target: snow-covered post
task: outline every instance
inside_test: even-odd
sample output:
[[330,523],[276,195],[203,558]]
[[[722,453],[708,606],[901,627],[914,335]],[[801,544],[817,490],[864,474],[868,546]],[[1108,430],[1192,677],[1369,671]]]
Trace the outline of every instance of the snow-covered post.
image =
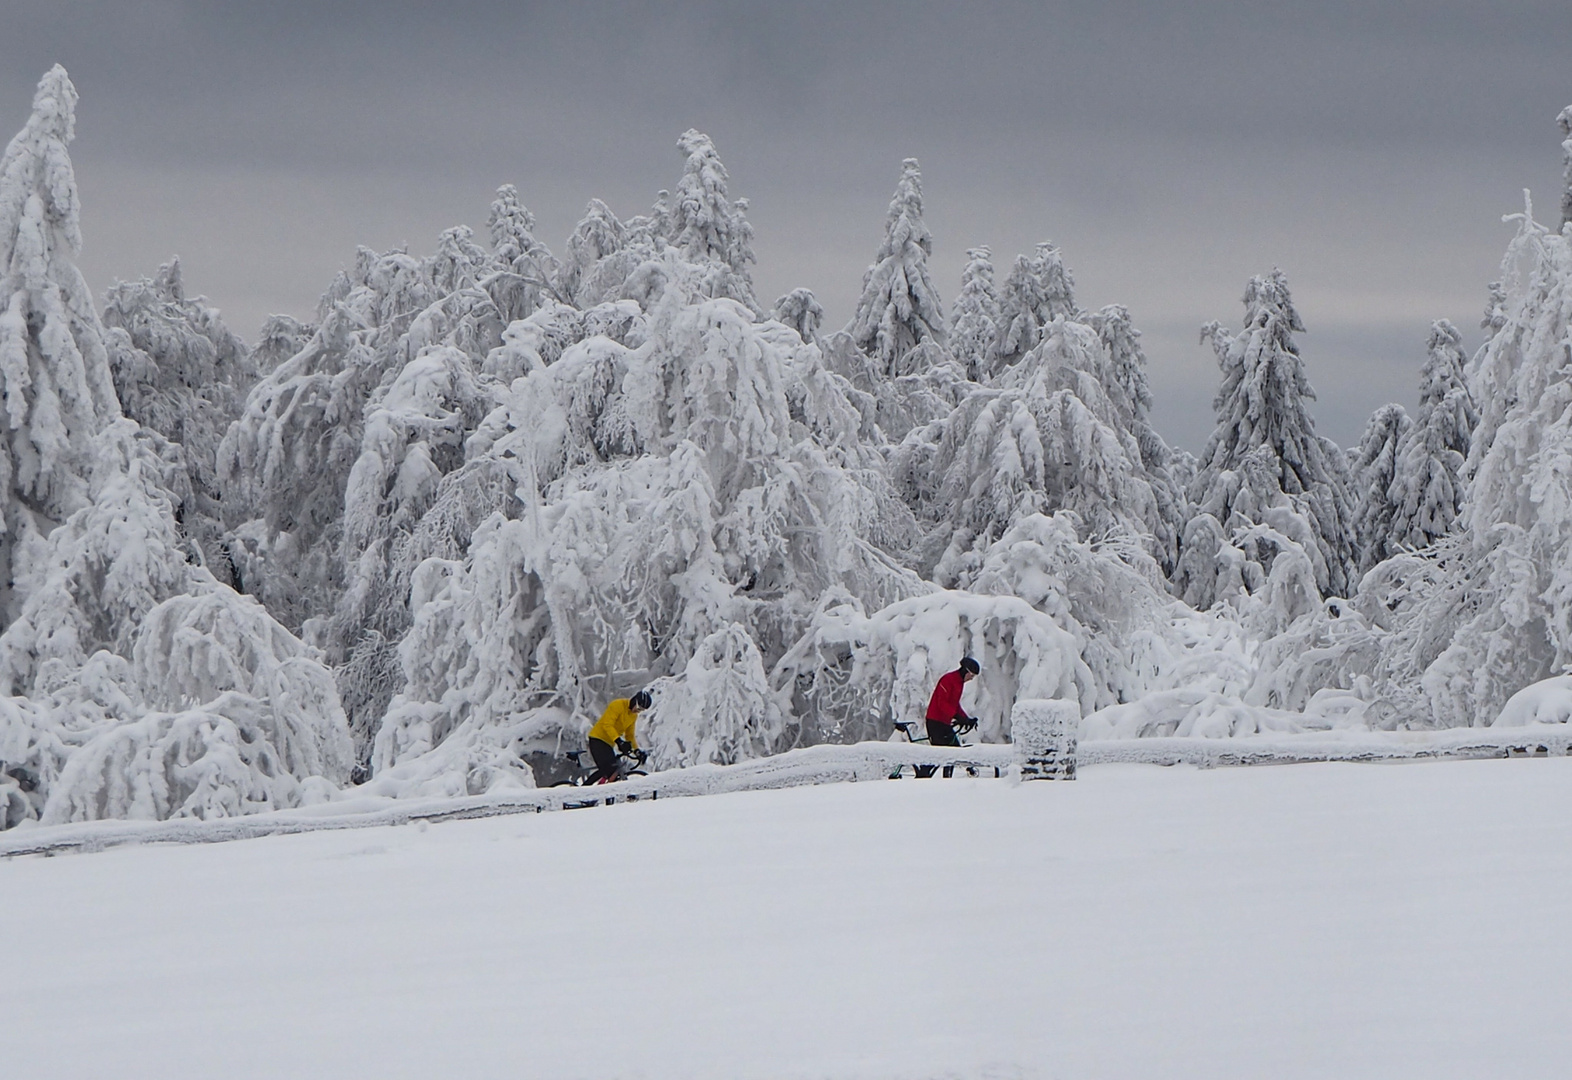
[[1016,702],[1011,715],[1012,739],[1018,755],[1022,779],[1053,779],[1074,780],[1076,775],[1076,748],[1081,710],[1076,702],[1056,699],[1024,699]]

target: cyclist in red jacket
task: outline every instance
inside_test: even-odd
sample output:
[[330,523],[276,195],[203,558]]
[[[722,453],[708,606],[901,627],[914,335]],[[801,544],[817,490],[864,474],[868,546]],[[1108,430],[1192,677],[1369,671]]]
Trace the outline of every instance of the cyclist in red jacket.
[[[961,697],[966,683],[979,674],[981,666],[970,656],[964,658],[957,669],[940,677],[931,698],[926,714],[926,724],[930,746],[960,746],[956,731],[957,726],[965,730],[975,729],[977,721],[966,714],[961,705]],[[947,778],[953,774],[953,766],[944,766],[944,774]]]

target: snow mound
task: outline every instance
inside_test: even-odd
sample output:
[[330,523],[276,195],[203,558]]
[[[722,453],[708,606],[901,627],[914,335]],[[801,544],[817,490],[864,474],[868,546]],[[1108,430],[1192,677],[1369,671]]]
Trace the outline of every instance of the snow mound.
[[1525,726],[1535,724],[1572,722],[1572,675],[1562,675],[1539,681],[1520,690],[1509,699],[1491,726],[1500,728]]
[[1302,713],[1244,703],[1230,696],[1205,689],[1181,688],[1152,693],[1139,700],[1098,710],[1083,720],[1082,738],[1088,740],[1128,739],[1174,737],[1215,739],[1244,737],[1265,734],[1293,734],[1344,729],[1369,730],[1366,718],[1369,704],[1350,691],[1323,689],[1315,692]]

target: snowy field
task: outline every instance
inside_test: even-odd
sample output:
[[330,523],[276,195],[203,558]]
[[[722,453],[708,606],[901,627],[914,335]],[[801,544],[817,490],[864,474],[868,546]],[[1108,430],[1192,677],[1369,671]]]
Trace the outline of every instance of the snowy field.
[[698,1078],[1565,1077],[1572,998],[1572,759],[1380,765],[1326,764],[1221,770],[1101,765],[1070,784],[962,780],[844,784],[452,823],[315,833],[212,845],[120,848],[96,854],[0,861],[7,991],[0,1042],[29,1075],[56,1077]]

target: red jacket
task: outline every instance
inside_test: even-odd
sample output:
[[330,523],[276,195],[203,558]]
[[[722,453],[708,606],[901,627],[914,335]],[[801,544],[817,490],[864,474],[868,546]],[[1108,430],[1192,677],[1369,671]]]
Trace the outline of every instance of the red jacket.
[[947,673],[939,679],[927,708],[926,719],[950,722],[957,720],[969,719],[960,704],[964,683],[961,671],[955,670]]

